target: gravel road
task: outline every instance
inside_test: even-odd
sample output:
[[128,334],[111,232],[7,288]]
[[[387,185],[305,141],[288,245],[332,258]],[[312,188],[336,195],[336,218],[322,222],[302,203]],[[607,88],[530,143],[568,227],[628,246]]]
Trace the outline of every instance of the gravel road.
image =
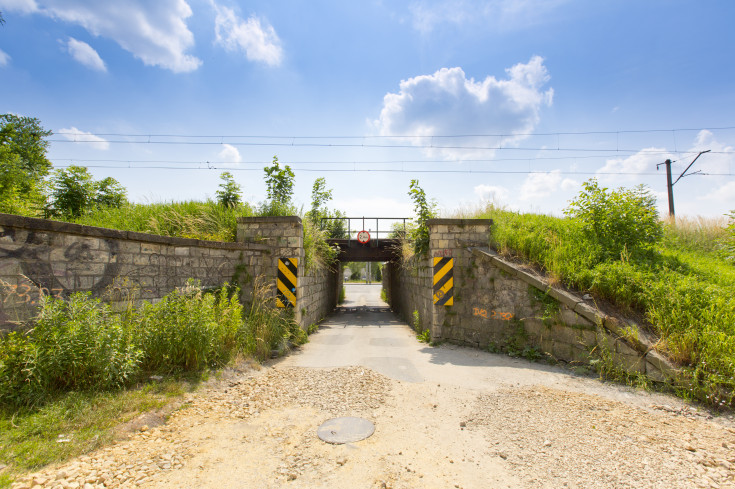
[[[731,417],[713,417],[670,397],[611,385],[558,368],[449,345],[433,348],[417,343],[409,328],[389,313],[360,308],[376,304],[375,291],[363,287],[350,291],[350,310],[333,315],[302,349],[259,369],[226,372],[223,378],[194,394],[160,426],[143,426],[122,442],[59,466],[48,468],[15,484],[14,488],[237,488],[650,488],[735,487],[735,431]],[[316,430],[323,421],[340,416],[360,416],[375,423],[375,433],[363,441],[341,445],[326,444],[317,438]]]

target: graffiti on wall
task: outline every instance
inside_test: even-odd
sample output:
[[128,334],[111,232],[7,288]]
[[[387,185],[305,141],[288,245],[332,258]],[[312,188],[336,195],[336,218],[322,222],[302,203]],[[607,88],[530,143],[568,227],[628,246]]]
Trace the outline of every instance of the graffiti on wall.
[[492,309],[488,314],[488,310],[481,308],[473,307],[473,315],[487,319],[496,319],[500,320],[509,321],[514,318],[514,314],[506,312],[498,312]]

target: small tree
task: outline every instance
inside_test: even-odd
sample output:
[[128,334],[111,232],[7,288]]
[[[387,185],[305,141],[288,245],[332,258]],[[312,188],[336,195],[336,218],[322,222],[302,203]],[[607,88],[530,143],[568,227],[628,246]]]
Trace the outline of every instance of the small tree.
[[292,198],[295,175],[288,165],[281,167],[277,157],[278,156],[274,156],[272,165],[264,168],[268,202],[262,205],[260,212],[263,215],[278,216],[295,214],[295,210],[292,205]]
[[73,165],[65,169],[57,169],[51,179],[50,201],[46,207],[46,214],[51,217],[76,218],[80,217],[86,212],[96,206],[120,207],[126,202],[125,189],[115,178],[108,177],[100,181],[95,181],[87,168]]
[[127,203],[126,190],[117,180],[111,177],[107,177],[102,180],[95,183],[96,191],[94,198],[94,203],[100,207],[112,207],[117,208],[122,206]]
[[51,168],[51,162],[45,157],[49,142],[45,140],[52,132],[44,130],[38,119],[18,116],[13,114],[1,114],[0,119],[0,211],[5,212],[32,215],[36,214],[43,205],[44,199],[44,178],[49,172]]
[[414,179],[410,184],[409,195],[413,201],[415,206],[415,211],[417,216],[416,227],[412,229],[410,235],[414,243],[414,252],[417,254],[422,254],[427,252],[429,248],[429,232],[427,220],[436,217],[436,204],[427,200],[424,190],[419,185],[418,180]]
[[648,250],[663,237],[663,230],[655,204],[655,198],[646,186],[640,185],[632,189],[620,188],[612,191],[600,186],[596,179],[591,179],[583,184],[583,189],[564,212],[578,221],[586,238],[598,245],[606,259],[620,259],[623,251],[634,252]]
[[223,181],[219,186],[220,189],[216,192],[218,203],[225,207],[238,207],[241,203],[241,194],[242,196],[241,186],[235,182],[233,175],[229,172],[223,172],[220,177]]
[[326,181],[324,177],[319,177],[314,182],[312,189],[311,211],[308,213],[314,222],[318,222],[319,218],[327,213],[326,204],[328,202],[332,199],[332,189],[327,190],[326,185]]
[[274,156],[272,165],[264,169],[266,175],[267,197],[273,202],[287,206],[291,204],[295,176],[288,164],[281,168],[277,156]]

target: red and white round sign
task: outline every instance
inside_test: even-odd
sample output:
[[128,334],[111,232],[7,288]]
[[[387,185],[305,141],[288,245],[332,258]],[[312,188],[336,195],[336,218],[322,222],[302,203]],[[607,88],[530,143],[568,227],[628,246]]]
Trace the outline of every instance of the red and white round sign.
[[357,238],[358,242],[364,244],[368,243],[370,240],[370,235],[368,231],[363,230],[359,232],[358,231]]

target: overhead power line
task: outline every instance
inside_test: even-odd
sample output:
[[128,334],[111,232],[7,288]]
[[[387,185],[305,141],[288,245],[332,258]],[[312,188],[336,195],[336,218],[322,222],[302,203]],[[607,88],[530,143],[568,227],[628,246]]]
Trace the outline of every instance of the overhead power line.
[[[538,170],[474,170],[470,169],[458,170],[399,169],[336,168],[294,168],[293,171],[300,172],[321,172],[330,173],[334,172],[347,173],[413,173],[448,173],[479,174],[541,174],[554,173],[562,175],[592,175],[625,176],[653,176],[658,174],[654,172],[608,172],[574,171],[555,170],[551,172]],[[262,168],[241,168],[209,166],[205,167],[183,167],[161,166],[119,166],[97,165],[88,165],[87,168],[96,168],[130,170],[214,170],[241,171],[262,171]],[[733,173],[707,173],[712,176],[735,176]],[[55,168],[69,168],[70,164],[66,166],[55,166]]]
[[[281,147],[309,147],[332,148],[368,148],[391,149],[476,150],[508,151],[583,152],[627,153],[662,154],[670,154],[674,152],[667,150],[626,149],[614,148],[573,148],[523,147],[505,146],[501,145],[493,146],[464,146],[399,144],[333,143],[294,143],[229,142],[225,143],[234,146],[247,146],[254,147],[258,146]],[[173,141],[145,141],[113,140],[106,143],[125,144],[185,145],[221,145],[221,142]],[[100,141],[87,141],[55,140],[51,139],[50,142],[81,144],[100,144]],[[713,153],[724,154],[735,154],[735,150],[728,151],[713,151]],[[679,151],[678,154],[693,154],[698,151]]]
[[556,132],[476,134],[428,135],[313,135],[212,135],[188,134],[102,133],[68,132],[60,133],[65,135],[87,137],[94,136],[99,137],[103,136],[153,138],[161,137],[176,138],[242,139],[250,138],[265,139],[285,139],[289,140],[302,139],[378,139],[435,138],[439,139],[443,138],[510,137],[585,135],[640,134],[650,133],[697,132],[704,130],[734,130],[735,126],[723,126],[721,127],[685,128],[667,129],[651,129],[604,131],[568,131]]

